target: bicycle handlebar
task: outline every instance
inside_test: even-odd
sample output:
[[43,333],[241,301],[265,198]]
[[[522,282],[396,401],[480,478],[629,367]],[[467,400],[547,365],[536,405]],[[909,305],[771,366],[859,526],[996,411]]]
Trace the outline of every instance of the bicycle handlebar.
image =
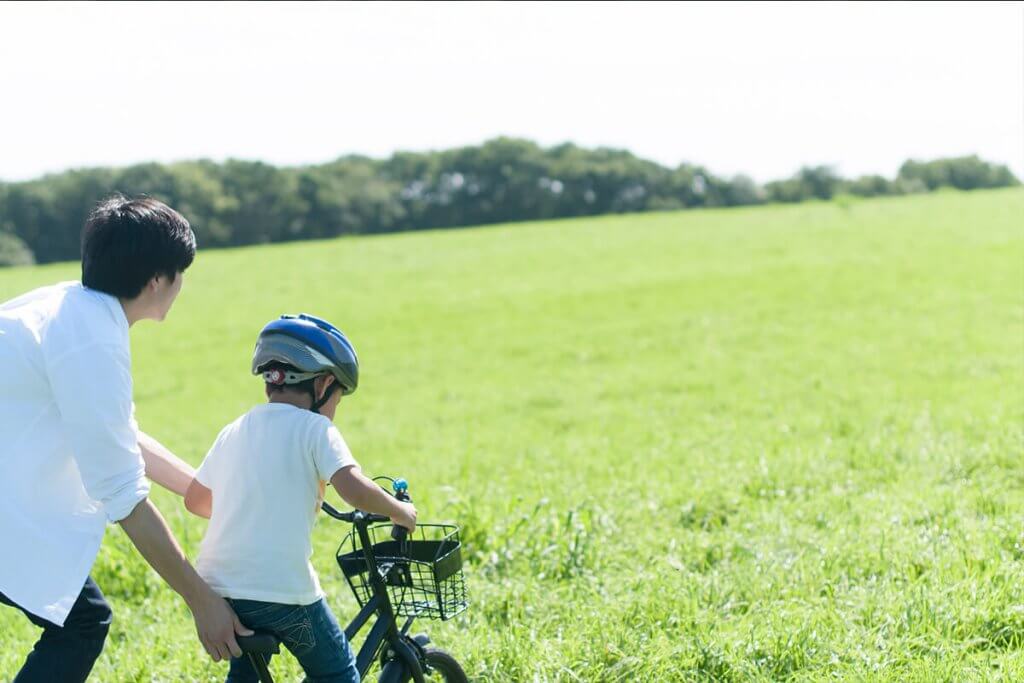
[[331,517],[345,522],[352,523],[363,521],[370,523],[386,522],[390,519],[386,516],[368,513],[358,510],[354,510],[350,512],[342,512],[338,510],[325,501],[321,505],[321,509]]

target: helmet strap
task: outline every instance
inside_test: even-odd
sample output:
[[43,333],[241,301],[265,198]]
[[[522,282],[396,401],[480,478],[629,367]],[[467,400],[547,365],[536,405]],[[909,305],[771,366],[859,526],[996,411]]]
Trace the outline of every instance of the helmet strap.
[[330,384],[324,392],[323,396],[318,400],[316,399],[315,390],[315,383],[310,389],[310,394],[312,399],[312,403],[310,409],[313,412],[319,414],[319,409],[330,399],[333,394],[340,386],[336,379]]

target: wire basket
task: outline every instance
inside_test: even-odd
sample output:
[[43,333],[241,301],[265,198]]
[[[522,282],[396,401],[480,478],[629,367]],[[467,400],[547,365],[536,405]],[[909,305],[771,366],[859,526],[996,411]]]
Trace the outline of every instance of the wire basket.
[[[448,620],[467,608],[467,590],[462,568],[461,548],[458,526],[439,524],[419,524],[407,542],[407,553],[402,555],[400,543],[391,538],[391,525],[383,524],[369,527],[368,531],[377,566],[376,570],[382,573],[395,614],[399,616]],[[337,551],[337,561],[360,606],[365,606],[373,594],[362,544],[358,533],[354,529],[343,540]]]

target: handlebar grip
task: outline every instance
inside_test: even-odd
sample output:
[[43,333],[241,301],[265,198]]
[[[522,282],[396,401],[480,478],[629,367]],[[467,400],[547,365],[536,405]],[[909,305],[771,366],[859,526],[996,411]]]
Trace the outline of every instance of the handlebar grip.
[[[402,502],[412,502],[408,492],[408,485],[405,479],[400,478],[393,481],[392,486],[394,493],[396,499]],[[392,526],[391,535],[392,539],[399,542],[403,553],[407,550],[407,541],[410,530],[397,524]]]

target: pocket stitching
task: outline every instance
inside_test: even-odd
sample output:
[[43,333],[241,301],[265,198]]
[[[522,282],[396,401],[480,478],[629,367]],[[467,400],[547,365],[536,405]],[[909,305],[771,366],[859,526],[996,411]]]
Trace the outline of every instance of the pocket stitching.
[[315,633],[308,615],[304,615],[304,617],[299,621],[280,629],[282,638],[290,646],[289,649],[295,648],[297,654],[307,652],[316,646],[316,642]]

